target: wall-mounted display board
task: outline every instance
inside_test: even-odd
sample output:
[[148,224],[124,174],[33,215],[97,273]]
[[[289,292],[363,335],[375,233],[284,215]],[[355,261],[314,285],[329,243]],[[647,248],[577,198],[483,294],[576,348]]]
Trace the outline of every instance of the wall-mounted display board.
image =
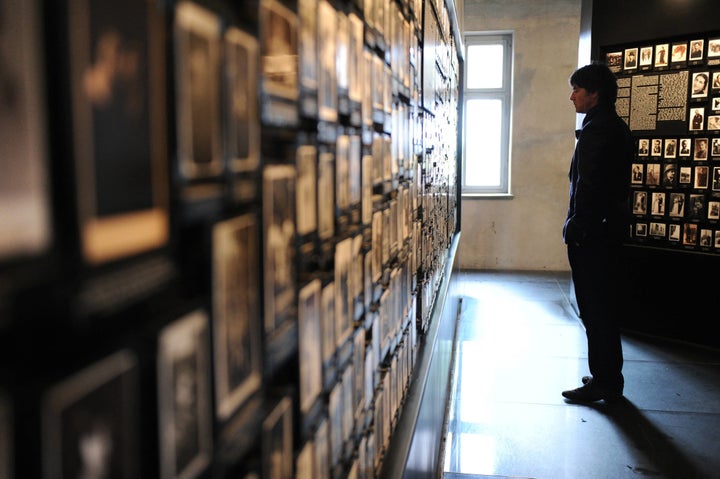
[[457,144],[458,74],[458,53],[444,2],[437,0],[123,0],[25,0],[22,5],[0,0],[0,161],[3,171],[0,187],[0,477],[52,477],[332,479],[379,477],[412,381],[419,345],[427,331],[452,243],[458,232]]
[[636,154],[629,174],[631,186],[632,244],[715,254],[720,253],[720,32],[705,32],[682,37],[665,38],[607,47],[603,49],[604,60],[616,74],[619,88],[616,109],[628,124],[636,140]]

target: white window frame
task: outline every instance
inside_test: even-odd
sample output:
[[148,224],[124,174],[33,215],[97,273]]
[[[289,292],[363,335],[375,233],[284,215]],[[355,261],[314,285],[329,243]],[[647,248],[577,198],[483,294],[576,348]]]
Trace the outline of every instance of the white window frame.
[[[502,86],[498,88],[485,88],[471,89],[467,87],[467,78],[463,78],[463,116],[462,167],[462,195],[467,196],[506,196],[511,194],[510,169],[512,103],[513,67],[513,51],[514,37],[513,32],[505,31],[495,31],[491,32],[469,32],[464,35],[465,49],[465,61],[468,61],[467,49],[473,45],[502,43],[504,55],[503,62]],[[490,186],[470,185],[466,184],[466,164],[473,159],[467,158],[466,145],[466,135],[473,133],[472,125],[468,125],[465,115],[467,102],[479,99],[497,99],[501,101],[501,114],[500,179],[499,184]],[[469,69],[466,64],[465,76]]]

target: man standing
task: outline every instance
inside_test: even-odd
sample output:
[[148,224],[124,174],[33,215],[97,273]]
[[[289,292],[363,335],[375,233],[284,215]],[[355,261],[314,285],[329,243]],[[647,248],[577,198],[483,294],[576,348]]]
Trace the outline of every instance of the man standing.
[[562,392],[563,397],[575,402],[613,401],[622,398],[624,383],[622,372],[623,359],[618,317],[620,313],[618,282],[620,261],[620,246],[629,233],[629,174],[634,153],[634,141],[627,124],[616,114],[617,80],[606,64],[594,63],[580,68],[573,73],[569,80],[572,91],[570,97],[577,113],[585,114],[581,129],[576,131],[577,141],[569,172],[570,188],[568,213],[563,230],[580,317],[585,328],[588,344],[588,364],[591,375],[582,378],[583,386]]

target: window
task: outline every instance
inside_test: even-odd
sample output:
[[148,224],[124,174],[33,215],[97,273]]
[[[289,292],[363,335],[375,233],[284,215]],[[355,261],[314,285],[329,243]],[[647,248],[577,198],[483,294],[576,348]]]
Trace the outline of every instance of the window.
[[512,33],[471,33],[465,35],[466,53],[465,57],[463,142],[462,157],[462,190],[464,194],[510,194],[509,169],[512,69]]

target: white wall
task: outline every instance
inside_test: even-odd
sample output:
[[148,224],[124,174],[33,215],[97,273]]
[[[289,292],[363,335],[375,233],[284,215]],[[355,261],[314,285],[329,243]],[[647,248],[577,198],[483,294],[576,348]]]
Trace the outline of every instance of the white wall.
[[566,212],[568,195],[568,170],[574,146],[575,112],[569,97],[568,78],[577,66],[581,8],[581,0],[462,0],[462,24],[465,32],[495,30],[515,31],[514,81],[511,160],[511,198],[462,198],[461,223],[462,232],[458,250],[459,267],[466,269],[569,271],[565,246],[562,241],[562,227]]

